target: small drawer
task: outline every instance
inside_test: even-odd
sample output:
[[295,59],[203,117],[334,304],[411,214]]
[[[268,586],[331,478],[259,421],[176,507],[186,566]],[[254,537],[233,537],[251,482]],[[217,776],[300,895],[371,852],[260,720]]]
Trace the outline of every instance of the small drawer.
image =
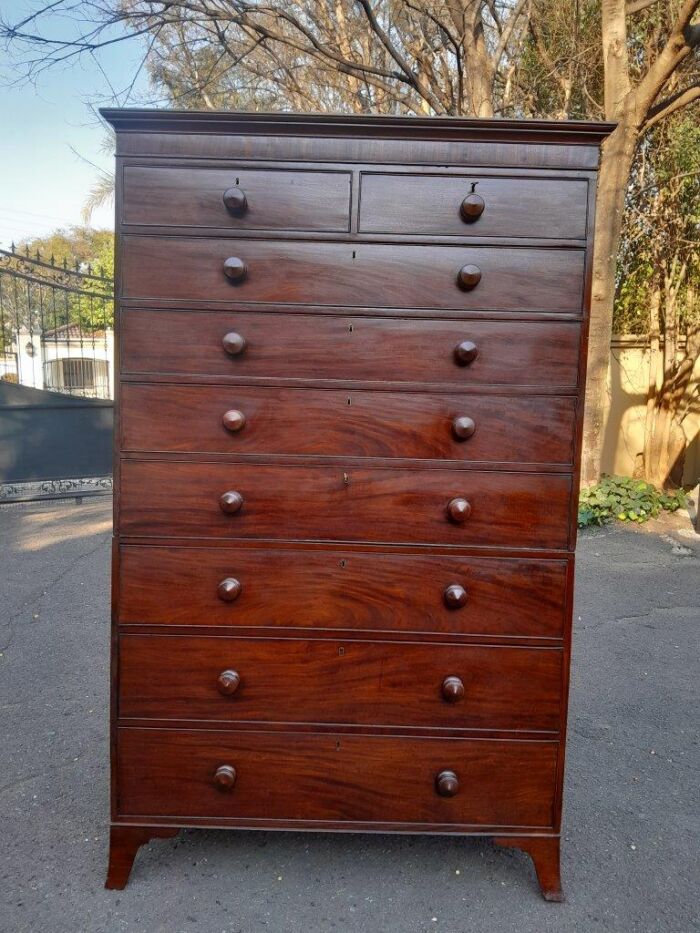
[[229,638],[220,636],[121,635],[119,651],[119,718],[362,725],[558,732],[561,713],[562,651],[558,648],[528,648],[322,640]]
[[517,558],[474,558],[449,554],[419,555],[353,552],[331,549],[195,548],[125,545],[120,548],[118,619],[123,624],[211,626],[230,631],[243,627],[323,629],[380,632],[404,631],[504,638],[514,637],[558,639],[562,637],[567,588],[567,561]]
[[337,827],[442,828],[520,827],[530,829],[552,829],[559,743],[552,741],[523,741],[428,738],[288,732],[147,730],[121,727],[117,734],[118,815],[122,818],[208,819],[259,826],[273,820],[289,827],[323,828],[326,823]]
[[361,181],[360,231],[364,233],[384,233],[465,237],[583,239],[586,235],[588,181],[579,179],[488,176],[477,172],[473,175],[422,175],[375,173],[362,173]]
[[121,535],[216,537],[226,539],[263,539],[500,546],[518,548],[565,548],[569,543],[570,474],[499,473],[470,471],[377,469],[255,464],[196,463],[148,460],[124,460],[121,465]]
[[345,383],[361,382],[443,384],[457,388],[492,385],[574,388],[578,380],[580,325],[574,322],[553,321],[544,323],[524,322],[400,320],[386,317],[240,312],[159,311],[130,309],[121,313],[121,367],[124,374],[164,374],[291,382],[297,380]]
[[124,187],[121,222],[126,225],[220,228],[243,231],[247,230],[345,232],[349,230],[351,173],[334,171],[308,171],[238,168],[216,168],[127,165],[124,169]]
[[519,397],[421,394],[251,387],[218,387],[125,383],[121,388],[120,413],[123,451],[211,452],[227,454],[256,454],[404,458],[571,465],[576,400],[572,397]]
[[582,249],[537,249],[521,247],[439,246],[198,238],[167,238],[126,235],[122,237],[121,280],[122,298],[173,301],[204,301],[346,307],[570,313],[580,315],[582,308],[585,253]]

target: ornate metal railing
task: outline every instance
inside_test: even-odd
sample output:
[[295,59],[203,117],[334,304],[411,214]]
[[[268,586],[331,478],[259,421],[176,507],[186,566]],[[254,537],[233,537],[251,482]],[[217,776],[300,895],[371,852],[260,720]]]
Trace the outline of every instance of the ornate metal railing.
[[58,264],[52,256],[47,262],[39,253],[31,255],[28,250],[18,252],[13,245],[11,250],[0,250],[0,380],[80,397],[108,399],[113,397],[113,280],[98,269],[76,263],[72,267],[66,260]]

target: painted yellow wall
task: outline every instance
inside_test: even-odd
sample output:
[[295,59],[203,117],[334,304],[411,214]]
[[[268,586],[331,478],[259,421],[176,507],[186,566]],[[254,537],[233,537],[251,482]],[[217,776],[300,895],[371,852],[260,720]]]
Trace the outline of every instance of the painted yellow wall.
[[[610,411],[603,445],[602,468],[604,472],[631,476],[634,472],[636,460],[643,449],[645,412],[649,373],[649,351],[644,341],[638,338],[618,338],[613,340],[611,348],[611,365],[609,375]],[[683,426],[688,441],[683,482],[695,486],[700,476],[700,413],[698,404],[695,411],[687,415]],[[693,386],[700,384],[700,358],[694,367]]]

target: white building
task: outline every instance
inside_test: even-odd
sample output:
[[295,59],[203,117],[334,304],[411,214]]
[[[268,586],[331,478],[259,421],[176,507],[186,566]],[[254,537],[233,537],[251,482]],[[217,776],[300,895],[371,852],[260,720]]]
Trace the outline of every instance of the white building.
[[82,330],[78,324],[67,324],[38,334],[23,328],[14,332],[10,345],[5,353],[0,353],[0,377],[23,385],[77,396],[93,398],[114,398],[114,336],[112,328],[93,332]]

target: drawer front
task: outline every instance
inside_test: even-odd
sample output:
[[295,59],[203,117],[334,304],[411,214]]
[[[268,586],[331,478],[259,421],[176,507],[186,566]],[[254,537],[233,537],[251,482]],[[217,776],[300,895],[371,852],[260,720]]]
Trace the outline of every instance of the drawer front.
[[477,635],[561,638],[566,600],[567,562],[558,560],[508,559],[351,552],[334,549],[315,551],[292,549],[226,548],[178,548],[130,545],[120,547],[119,622],[152,625],[199,625],[229,627],[293,627],[384,632],[403,631]]
[[[424,471],[284,466],[127,460],[121,466],[121,533],[128,535],[307,540],[423,543],[548,548],[565,548],[568,543],[568,520],[571,477],[567,474],[494,473],[432,469]],[[464,499],[470,504],[471,514],[465,517]],[[451,505],[453,520],[447,516]]]
[[[582,305],[584,250],[399,245],[197,238],[163,238],[126,235],[121,238],[121,280],[123,297],[186,301],[193,300],[352,307],[409,308],[580,313]],[[480,282],[470,291],[463,290],[456,281],[461,268],[476,265],[480,271]],[[224,273],[224,262],[233,257],[246,265],[246,275],[240,282],[232,282]]]
[[571,397],[510,397],[463,395],[404,394],[379,392],[243,387],[123,384],[121,396],[122,449],[139,451],[208,452],[231,454],[288,454],[297,455],[437,459],[450,460],[571,464],[576,401]]
[[[515,238],[519,237],[581,239],[586,237],[588,186],[587,180],[524,177],[514,178],[474,175],[453,176],[362,173],[361,181],[360,231],[364,233],[384,233]],[[473,194],[479,197],[465,206],[465,211],[483,211],[477,216],[467,213],[468,220],[462,219],[462,202]]]
[[562,670],[561,649],[286,639],[248,639],[219,637],[122,634],[119,647],[120,718],[255,721],[297,723],[414,726],[462,729],[557,731],[560,726]]
[[[332,171],[303,171],[239,168],[154,167],[139,165],[125,166],[122,224],[210,228],[229,228],[233,230],[280,230],[345,232],[349,229],[351,173]],[[233,192],[227,195],[228,208],[223,196],[233,188]]]
[[[246,821],[326,822],[344,824],[380,823],[412,826],[418,824],[552,828],[558,743],[551,741],[509,741],[368,736],[330,734],[172,731],[120,728],[117,737],[117,807],[120,817],[212,818]],[[441,797],[436,790],[436,777],[446,770],[453,770],[460,785],[454,797]],[[235,783],[228,791],[220,787],[215,776],[219,768],[227,765],[235,770]]]
[[[499,385],[576,387],[578,371],[579,325],[572,322],[523,323],[476,321],[435,321],[325,315],[227,312],[153,311],[131,310],[121,312],[122,372],[131,373],[189,374],[237,378],[292,380],[381,381],[453,385],[460,387]],[[245,340],[245,348],[235,356],[226,352],[222,340],[232,332]],[[460,366],[454,352],[466,341],[474,344],[476,355],[472,361]]]

